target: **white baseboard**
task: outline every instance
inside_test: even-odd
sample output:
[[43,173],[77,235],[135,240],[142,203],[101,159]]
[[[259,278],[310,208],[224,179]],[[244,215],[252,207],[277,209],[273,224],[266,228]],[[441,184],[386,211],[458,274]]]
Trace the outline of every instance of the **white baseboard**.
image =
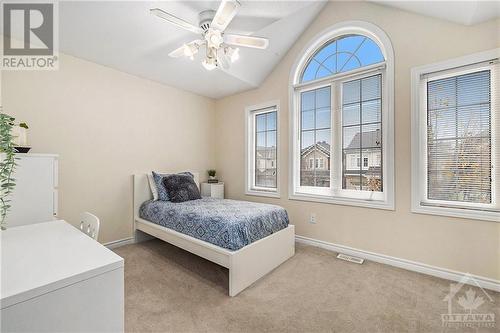
[[131,238],[127,238],[110,242],[103,244],[105,246],[109,249],[113,249],[126,245],[131,244],[135,242],[133,237],[129,237]]
[[477,284],[483,288],[495,291],[500,292],[500,281],[493,279],[447,269],[408,260],[371,252],[336,244],[301,236],[296,236],[296,242],[314,246],[338,253],[342,253],[372,261],[400,268],[454,281],[463,281],[464,276],[472,277]]

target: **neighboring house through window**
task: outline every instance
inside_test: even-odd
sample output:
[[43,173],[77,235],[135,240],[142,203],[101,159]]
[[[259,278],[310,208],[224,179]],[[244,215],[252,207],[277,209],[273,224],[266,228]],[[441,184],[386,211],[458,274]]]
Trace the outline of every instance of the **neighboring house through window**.
[[[305,200],[357,205],[388,209],[394,209],[393,196],[393,51],[389,40],[383,31],[371,24],[363,22],[345,22],[334,26],[311,43],[293,68],[291,87],[291,124],[293,153],[291,158],[290,197]],[[308,162],[315,159],[314,169]]]
[[279,176],[278,169],[279,165],[278,158],[278,130],[279,126],[278,107],[278,102],[274,102],[247,108],[246,111],[247,138],[246,161],[246,193],[250,195],[279,196]]
[[500,133],[498,125],[500,118],[499,101],[500,64],[499,66],[500,49],[498,49],[435,64],[416,68],[412,70],[413,88],[413,132],[412,149],[413,153],[412,182],[412,208],[415,212],[490,220],[500,222],[500,192],[499,151]]

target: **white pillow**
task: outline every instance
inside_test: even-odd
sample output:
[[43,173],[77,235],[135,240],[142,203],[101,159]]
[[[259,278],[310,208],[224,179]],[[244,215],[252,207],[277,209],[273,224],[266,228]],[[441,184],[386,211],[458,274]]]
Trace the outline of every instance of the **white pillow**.
[[151,192],[153,196],[153,200],[155,201],[158,200],[158,191],[152,175],[150,172],[147,176]]

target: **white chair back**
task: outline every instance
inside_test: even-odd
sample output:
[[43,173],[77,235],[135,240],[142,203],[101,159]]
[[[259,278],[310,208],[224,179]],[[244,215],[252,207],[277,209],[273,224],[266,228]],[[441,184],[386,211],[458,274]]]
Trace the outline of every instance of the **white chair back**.
[[97,240],[100,226],[100,221],[98,217],[90,213],[86,212],[85,212],[81,214],[80,219],[80,230],[95,240]]

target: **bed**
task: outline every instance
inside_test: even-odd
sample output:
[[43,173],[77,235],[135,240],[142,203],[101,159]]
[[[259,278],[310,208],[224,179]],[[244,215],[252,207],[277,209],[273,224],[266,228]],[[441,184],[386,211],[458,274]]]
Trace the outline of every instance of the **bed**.
[[[158,238],[229,269],[229,295],[234,296],[295,254],[295,234],[293,225],[288,224],[288,218],[284,209],[278,206],[250,202],[221,199],[205,198],[182,203],[152,201],[152,196],[146,174],[136,174],[134,178],[134,229],[136,243],[154,237]],[[196,183],[199,184],[198,173],[192,172]]]

